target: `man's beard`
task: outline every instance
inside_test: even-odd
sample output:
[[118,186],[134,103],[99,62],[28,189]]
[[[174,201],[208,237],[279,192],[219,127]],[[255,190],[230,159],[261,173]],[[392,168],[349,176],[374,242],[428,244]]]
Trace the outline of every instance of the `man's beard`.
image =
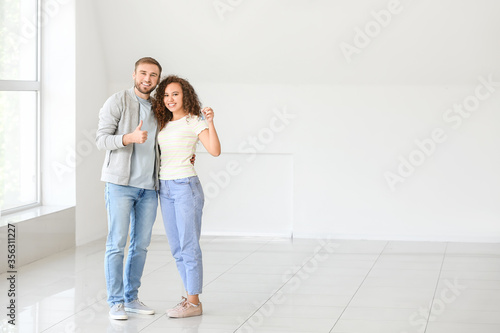
[[149,94],[156,88],[155,86],[151,86],[149,90],[143,90],[145,89],[140,83],[136,83],[135,86],[136,89],[140,92],[144,94]]

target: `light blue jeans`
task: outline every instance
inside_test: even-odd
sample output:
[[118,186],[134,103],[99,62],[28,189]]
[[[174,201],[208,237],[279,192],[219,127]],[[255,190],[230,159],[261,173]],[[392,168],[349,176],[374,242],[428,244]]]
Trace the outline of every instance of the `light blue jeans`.
[[[158,201],[157,191],[106,183],[105,190],[105,199],[108,217],[108,232],[105,256],[105,273],[108,296],[107,302],[111,306],[118,303],[130,302],[138,298],[138,290],[146,259],[147,249],[151,240],[152,229],[156,216]],[[124,272],[123,262],[124,256],[124,249],[126,245],[129,229],[130,225],[130,243]]]
[[165,230],[168,238],[170,248],[175,261],[186,291],[190,295],[197,295],[202,293],[203,275],[202,254],[199,242],[201,231],[201,227],[202,211],[204,203],[204,195],[201,185],[197,176],[173,180],[160,180],[160,201]]

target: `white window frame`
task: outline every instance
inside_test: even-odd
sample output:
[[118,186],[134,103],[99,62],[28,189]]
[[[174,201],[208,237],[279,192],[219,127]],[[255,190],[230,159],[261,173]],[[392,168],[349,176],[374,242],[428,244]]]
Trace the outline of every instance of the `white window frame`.
[[41,158],[40,154],[41,148],[41,82],[41,25],[39,20],[41,16],[41,0],[32,0],[35,2],[37,17],[36,48],[36,81],[20,80],[0,80],[0,91],[25,91],[36,92],[37,97],[36,106],[36,155],[36,169],[35,173],[36,177],[36,191],[35,189],[36,197],[35,202],[28,204],[0,211],[0,215],[6,215],[42,205],[41,176]]

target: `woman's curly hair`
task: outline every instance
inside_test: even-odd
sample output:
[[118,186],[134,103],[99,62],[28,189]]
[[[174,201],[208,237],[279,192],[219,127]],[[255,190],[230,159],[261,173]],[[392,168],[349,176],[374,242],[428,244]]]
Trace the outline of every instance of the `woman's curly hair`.
[[183,108],[192,116],[201,116],[201,104],[197,95],[193,87],[187,80],[174,75],[170,75],[163,79],[159,84],[152,102],[152,108],[159,125],[158,131],[164,128],[167,123],[172,119],[173,115],[171,111],[169,111],[164,102],[165,92],[166,87],[171,83],[178,83],[181,85],[183,96]]

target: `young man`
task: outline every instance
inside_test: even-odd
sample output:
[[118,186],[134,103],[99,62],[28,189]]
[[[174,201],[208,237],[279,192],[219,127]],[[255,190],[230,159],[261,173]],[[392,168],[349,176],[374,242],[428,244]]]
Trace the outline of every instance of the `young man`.
[[[138,292],[145,263],[147,250],[151,240],[152,229],[156,216],[158,201],[157,194],[158,184],[159,152],[156,138],[157,124],[151,108],[150,95],[156,87],[162,71],[160,64],[153,58],[148,57],[137,60],[133,74],[134,87],[114,94],[106,101],[99,114],[99,122],[96,138],[97,148],[107,151],[103,167],[101,180],[105,182],[105,199],[108,218],[108,231],[105,256],[105,270],[110,318],[124,320],[128,318],[126,311],[144,314],[154,314],[154,310],[138,300]],[[123,265],[124,252],[130,227],[130,243],[124,269]]]

